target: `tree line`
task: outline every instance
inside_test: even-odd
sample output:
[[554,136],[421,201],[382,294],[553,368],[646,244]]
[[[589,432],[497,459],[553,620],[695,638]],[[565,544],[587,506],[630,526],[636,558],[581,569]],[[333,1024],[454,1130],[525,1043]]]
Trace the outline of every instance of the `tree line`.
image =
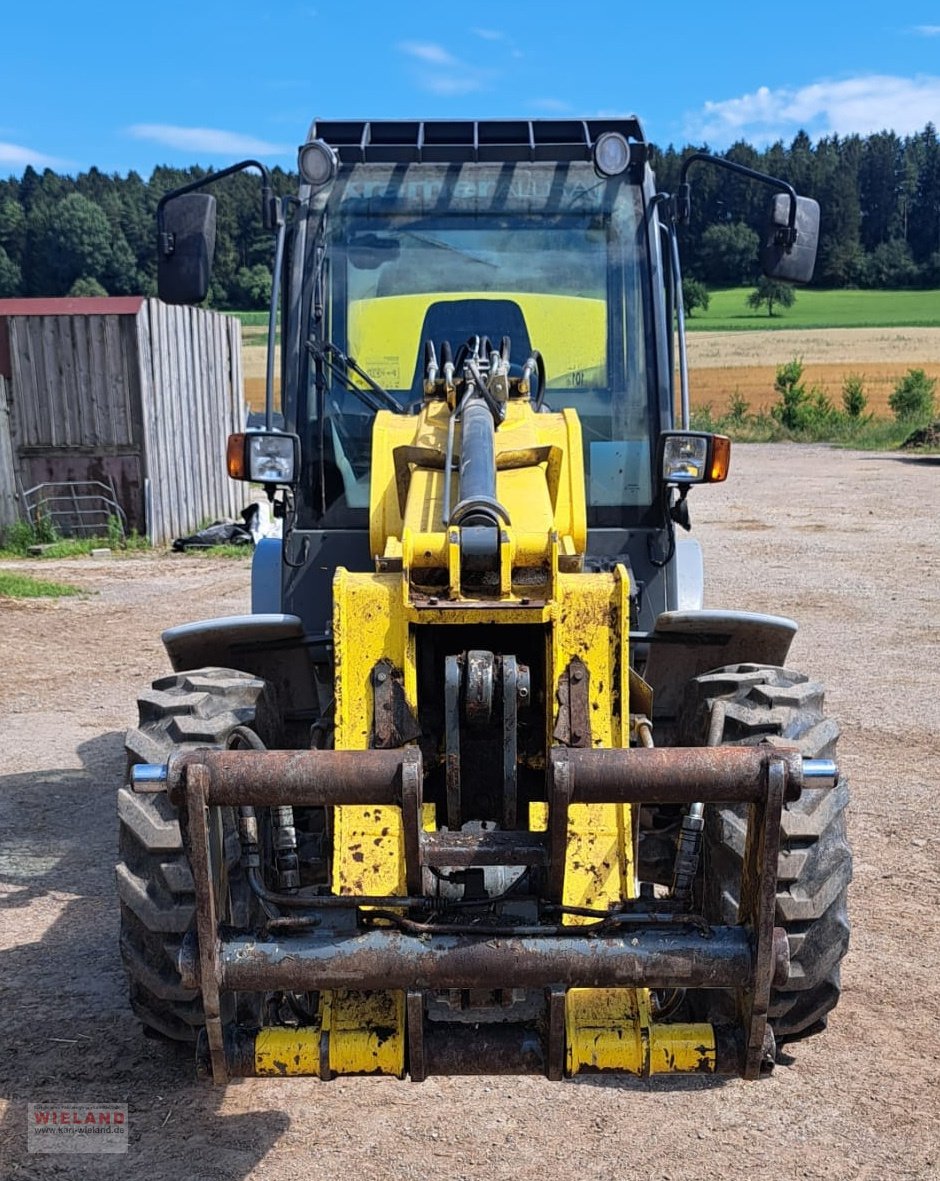
[[[831,288],[849,287],[894,288],[940,286],[940,141],[933,123],[920,132],[904,138],[886,130],[869,136],[825,137],[814,143],[801,131],[788,146],[779,141],[761,152],[742,140],[724,154],[728,159],[788,180],[800,193],[817,199],[821,207],[821,239],[814,285]],[[21,177],[0,181],[0,297],[31,296],[154,294],[156,285],[155,208],[163,193],[206,175],[206,170],[157,167],[147,182],[135,171],[123,177],[92,169],[73,178],[28,167]],[[758,240],[766,224],[769,190],[725,171],[695,165],[692,180],[692,219],[682,231],[684,267],[688,276],[713,287],[753,284],[756,279]],[[218,308],[264,308],[270,291],[271,239],[260,226],[258,179],[241,173],[218,183],[218,236],[209,302]],[[696,148],[652,150],[659,188],[675,192],[683,159]],[[272,173],[276,193],[296,192],[297,176],[276,168]]]

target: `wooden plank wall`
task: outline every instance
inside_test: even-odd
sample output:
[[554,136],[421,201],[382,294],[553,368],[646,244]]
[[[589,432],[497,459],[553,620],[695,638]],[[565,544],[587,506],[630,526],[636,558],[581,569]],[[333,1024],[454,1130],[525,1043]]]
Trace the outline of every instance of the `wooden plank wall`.
[[148,533],[153,544],[163,544],[194,531],[203,522],[235,516],[248,501],[247,487],[228,478],[224,462],[228,434],[245,429],[245,409],[242,377],[240,324],[236,319],[200,309],[172,307],[151,299],[145,301],[136,317],[146,479],[148,483]]
[[15,475],[16,467],[11,435],[8,402],[9,381],[0,373],[0,533],[18,519],[17,492]]
[[142,303],[138,314],[22,315],[8,317],[11,373],[0,396],[0,526],[18,519],[17,483],[29,487],[34,469],[72,464],[76,473],[53,478],[87,478],[84,467],[143,469],[145,506],[137,480],[118,488],[118,496],[138,503],[122,505],[131,520],[146,520],[150,541],[159,546],[194,531],[203,521],[235,516],[248,500],[246,487],[228,479],[224,466],[227,435],[244,428],[245,414],[241,360],[240,325],[236,319],[200,309],[167,306],[152,298]]
[[42,313],[9,315],[3,322],[9,371],[6,393],[12,471],[6,480],[0,477],[0,520],[22,518],[25,509],[15,493],[42,482],[112,480],[117,498],[132,526],[144,526],[140,465],[141,428],[136,335],[132,314],[55,315]]
[[104,454],[135,449],[140,446],[139,403],[133,320],[132,316],[106,315],[50,315],[16,316],[9,319],[14,407],[15,441],[18,451],[34,448],[54,452],[85,448]]

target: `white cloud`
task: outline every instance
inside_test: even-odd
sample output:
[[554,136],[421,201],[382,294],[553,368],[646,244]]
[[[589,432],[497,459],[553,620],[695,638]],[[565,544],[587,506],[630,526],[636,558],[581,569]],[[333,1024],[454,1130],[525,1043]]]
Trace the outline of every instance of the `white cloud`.
[[431,93],[443,96],[456,96],[472,93],[484,89],[484,83],[481,75],[463,74],[459,75],[437,74],[422,79],[421,85]]
[[940,112],[940,76],[920,76],[910,78],[882,75],[870,75],[836,81],[824,80],[797,89],[761,87],[755,92],[727,100],[706,102],[702,110],[686,118],[684,133],[687,140],[723,147],[739,138],[758,146],[789,138],[802,128],[813,138],[829,135],[870,134],[887,128],[903,135],[919,131]]
[[566,113],[572,110],[571,104],[562,100],[551,98],[540,98],[532,101],[529,105],[533,109],[550,113]]
[[254,156],[276,156],[293,154],[293,149],[287,146],[275,144],[250,136],[234,132],[208,128],[191,128],[160,124],[136,124],[127,129],[129,134],[135,138],[152,141],[180,151],[231,156],[245,155]]
[[925,37],[935,37],[940,36],[940,25],[921,25],[915,27],[914,32],[918,35]]
[[64,161],[17,144],[6,142],[0,142],[0,165],[20,169],[30,166],[37,168],[54,168],[62,165]]
[[457,96],[485,89],[491,76],[491,71],[474,67],[458,59],[442,46],[436,43],[407,41],[399,43],[398,50],[418,63],[414,71],[415,82],[420,88],[441,96]]
[[443,47],[437,44],[422,42],[409,42],[400,43],[399,49],[406,54],[420,61],[439,66],[455,67],[459,64],[456,58]]
[[505,39],[505,35],[502,31],[484,28],[475,28],[471,31],[479,38],[490,41],[501,41]]

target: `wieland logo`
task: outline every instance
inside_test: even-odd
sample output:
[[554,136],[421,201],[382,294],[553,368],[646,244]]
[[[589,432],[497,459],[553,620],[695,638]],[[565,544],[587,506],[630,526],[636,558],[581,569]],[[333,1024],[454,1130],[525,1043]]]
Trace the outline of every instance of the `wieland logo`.
[[76,1102],[49,1104],[29,1103],[27,1139],[29,1152],[56,1153],[125,1153],[128,1146],[127,1126],[128,1114],[126,1105]]

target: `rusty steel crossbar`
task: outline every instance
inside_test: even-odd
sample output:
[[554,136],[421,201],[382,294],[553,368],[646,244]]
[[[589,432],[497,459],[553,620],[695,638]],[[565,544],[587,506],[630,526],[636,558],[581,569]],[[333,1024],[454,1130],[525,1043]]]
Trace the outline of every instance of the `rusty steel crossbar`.
[[803,782],[801,754],[795,749],[767,745],[742,747],[589,749],[557,748],[552,751],[552,766],[555,773],[561,764],[567,765],[571,803],[687,803],[691,801],[760,803],[766,796],[767,768],[771,762],[784,763],[786,771],[786,801],[799,799]]
[[405,762],[415,758],[420,774],[420,751],[415,747],[387,750],[372,749],[360,751],[314,750],[224,751],[208,749],[184,752],[173,756],[168,764],[167,787],[171,800],[178,805],[183,800],[189,771],[195,766],[205,767],[207,776],[206,804],[225,806],[326,806],[342,804],[382,805],[402,803],[402,769]]
[[[618,803],[759,802],[765,797],[767,768],[772,761],[785,764],[785,801],[799,799],[803,781],[802,760],[798,750],[769,746],[747,747],[587,749],[555,748],[551,756],[553,778],[559,779],[559,768],[566,768],[568,803]],[[309,806],[403,804],[402,769],[407,763],[421,779],[421,757],[417,746],[397,749],[352,751],[339,750],[191,751],[175,755],[168,764],[167,787],[174,804],[182,802],[187,771],[196,764],[205,768],[208,776],[208,805]]]
[[[227,938],[217,948],[222,989],[237,991],[371,989],[469,989],[569,987],[589,988],[644,987],[667,989],[692,988],[742,988],[751,980],[754,967],[754,947],[745,927],[713,927],[707,935],[692,930],[638,930],[619,936],[557,935],[486,938],[479,934],[410,936],[391,929],[372,930],[345,936],[314,933],[264,941],[248,935]],[[193,965],[182,963],[185,979],[194,979]]]

